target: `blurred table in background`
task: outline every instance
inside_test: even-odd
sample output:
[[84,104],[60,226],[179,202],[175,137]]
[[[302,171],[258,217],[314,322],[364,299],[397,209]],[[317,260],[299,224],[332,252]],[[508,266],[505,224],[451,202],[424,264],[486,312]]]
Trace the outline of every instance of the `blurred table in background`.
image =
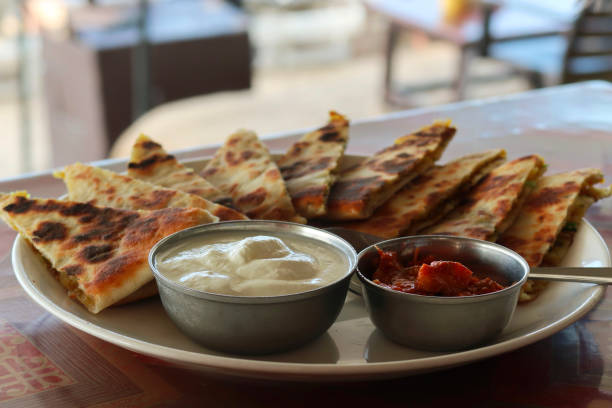
[[[469,61],[473,55],[485,55],[489,43],[560,34],[570,29],[574,10],[568,7],[563,13],[532,2],[504,1],[488,0],[484,1],[434,0],[364,0],[368,9],[387,18],[389,22],[385,59],[385,99],[391,103],[401,104],[407,100],[402,95],[409,97],[409,93],[449,85],[449,83],[439,84],[420,83],[419,78],[415,78],[414,83],[402,88],[393,82],[393,59],[399,36],[402,31],[414,31],[422,33],[433,39],[448,42],[460,48],[460,58],[457,64],[457,73],[450,84],[453,88],[458,100],[463,99]],[[463,10],[456,4],[464,4]]]
[[[184,407],[204,405],[214,407],[304,407],[336,405],[354,407],[402,406],[437,407],[602,408],[612,406],[612,287],[608,288],[602,301],[575,323],[548,338],[508,353],[464,366],[440,372],[381,381],[374,374],[369,381],[324,384],[311,377],[312,383],[300,384],[277,381],[259,381],[224,377],[223,372],[212,369],[208,374],[177,367],[118,347],[68,326],[30,300],[16,281],[11,264],[10,249],[16,234],[2,223],[0,229],[0,401],[3,407],[126,407]],[[537,153],[546,159],[551,173],[585,167],[600,167],[608,179],[612,179],[612,83],[597,81],[544,89],[511,96],[394,113],[381,118],[353,122],[347,154],[371,154],[394,141],[398,124],[405,126],[407,132],[439,118],[451,118],[459,131],[442,158],[444,162],[477,149],[506,147],[509,157]],[[62,182],[45,174],[0,181],[0,191],[27,190],[35,197],[57,197],[65,192]],[[612,245],[612,198],[592,205],[586,217],[602,235],[608,246]],[[265,142],[273,152],[284,152],[302,133],[297,131]],[[216,146],[199,146],[175,153],[181,159],[209,156],[215,152]],[[126,161],[111,160],[98,163],[120,171],[125,169]]]
[[[130,7],[92,6],[73,13],[70,24],[71,30],[69,37],[46,35],[43,42],[43,56],[46,67],[45,82],[53,152],[53,165],[59,165],[79,160],[84,161],[100,159],[106,156],[112,143],[133,120],[133,73],[134,65],[133,52],[139,41],[138,20],[138,8]],[[249,88],[251,83],[251,51],[247,30],[247,20],[243,12],[227,3],[213,0],[177,0],[151,3],[145,20],[145,34],[148,45],[148,71],[134,74],[149,77],[149,99],[146,104],[151,107],[164,102],[217,91]]]

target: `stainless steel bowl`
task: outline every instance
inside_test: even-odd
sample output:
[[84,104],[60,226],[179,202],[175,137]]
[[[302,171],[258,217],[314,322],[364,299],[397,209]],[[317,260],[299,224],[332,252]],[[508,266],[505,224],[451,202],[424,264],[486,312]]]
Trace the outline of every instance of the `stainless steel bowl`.
[[[357,275],[361,282],[367,310],[374,325],[387,337],[397,343],[414,348],[437,351],[448,351],[465,349],[483,344],[497,336],[509,322],[515,310],[521,286],[527,278],[529,267],[525,260],[515,252],[494,243],[472,239],[446,236],[412,236],[380,242],[365,249],[358,256]],[[499,291],[482,295],[455,297],[428,296],[405,293],[386,288],[373,283],[371,278],[378,264],[378,254],[375,247],[385,250],[400,251],[400,258],[408,264],[417,249],[419,255],[431,255],[437,260],[455,261],[460,262],[476,272],[485,270],[490,277],[507,287]]]
[[[346,296],[350,278],[356,264],[356,252],[346,241],[333,234],[317,228],[287,222],[269,221],[233,221],[196,226],[170,235],[156,244],[149,253],[149,262],[158,286],[161,300],[166,311],[179,329],[194,340],[209,348],[237,354],[263,354],[282,351],[297,347],[310,341],[323,334],[333,323],[342,309]],[[294,294],[274,296],[237,296],[218,294],[192,289],[169,279],[157,270],[157,255],[195,236],[221,235],[238,231],[246,236],[263,234],[280,237],[290,235],[305,237],[338,252],[348,260],[347,269],[340,279],[320,288]]]

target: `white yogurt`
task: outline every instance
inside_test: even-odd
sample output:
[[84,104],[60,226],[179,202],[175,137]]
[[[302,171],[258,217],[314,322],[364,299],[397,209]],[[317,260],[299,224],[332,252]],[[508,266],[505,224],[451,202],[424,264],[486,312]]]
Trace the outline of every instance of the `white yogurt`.
[[277,237],[259,235],[243,237],[244,235],[231,236],[227,234],[219,238],[210,238],[210,242],[204,240],[200,237],[191,239],[157,256],[157,270],[168,278],[191,288],[207,292],[232,295],[249,296],[270,296],[296,293],[311,290],[335,281],[347,273],[348,262],[338,251],[314,241],[296,236],[285,236],[281,239]]

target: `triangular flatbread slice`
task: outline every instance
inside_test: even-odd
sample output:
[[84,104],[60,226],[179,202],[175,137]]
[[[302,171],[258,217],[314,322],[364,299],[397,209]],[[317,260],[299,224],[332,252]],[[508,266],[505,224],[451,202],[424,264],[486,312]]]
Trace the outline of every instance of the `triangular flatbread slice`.
[[160,144],[144,135],[140,135],[133,146],[127,173],[130,177],[168,188],[177,190],[196,195],[216,203],[231,207],[232,201],[230,197],[222,192],[209,182],[200,176],[192,169],[186,167],[178,162],[176,158],[165,151]]
[[297,214],[293,206],[284,181],[277,166],[271,157],[268,150],[260,141],[254,132],[246,130],[240,130],[230,136],[202,171],[201,175],[212,183],[223,192],[231,196],[235,207],[251,218],[256,219],[282,220],[306,223],[305,219]]
[[80,163],[76,163],[65,167],[64,171],[56,173],[56,176],[63,179],[67,187],[69,200],[90,203],[96,205],[135,210],[153,210],[165,208],[199,208],[207,210],[222,221],[248,219],[245,215],[233,209],[217,204],[195,195],[172,189],[165,188],[104,169]]
[[341,226],[357,230],[384,238],[392,238],[411,234],[426,227],[434,224],[456,207],[462,195],[495,168],[503,162],[506,155],[504,149],[496,149],[461,157],[442,166],[435,166],[407,185],[384,204],[376,210],[372,216],[366,220],[346,223]]
[[70,296],[77,299],[92,313],[96,313],[130,295],[154,279],[147,261],[150,249],[160,239],[177,231],[200,224],[214,222],[218,219],[203,209],[168,209],[142,212],[98,207],[85,203],[48,199],[31,199],[19,194],[0,194],[0,217],[33,245],[52,266],[60,283],[67,289]]
[[349,121],[341,115],[332,111],[327,125],[305,135],[288,150],[286,154],[276,161],[280,169],[295,208],[298,213],[307,218],[320,217],[326,213],[327,201],[330,189],[336,178],[336,174],[340,161],[343,156],[349,135]]
[[396,140],[394,145],[380,151],[360,164],[341,173],[339,179],[332,187],[328,201],[328,208],[325,218],[332,220],[352,220],[368,218],[375,210],[404,186],[428,169],[440,157],[446,146],[455,134],[456,129],[450,126],[450,122],[437,122],[416,132],[402,137]]
[[[612,186],[604,189],[597,188],[593,185],[603,182],[603,174],[599,169],[587,168],[542,177],[537,183],[534,189],[527,198],[515,222],[500,237],[497,242],[515,251],[525,258],[529,265],[533,267],[541,265],[550,266],[555,266],[560,264],[568,250],[578,227],[584,215],[590,206],[596,201],[611,195]],[[519,301],[528,301],[534,299],[545,285],[543,281],[532,281],[528,280],[521,293]]]
[[513,223],[525,199],[534,186],[536,181],[544,171],[545,167],[543,159],[537,155],[530,155],[508,162],[494,169],[491,173],[469,192],[464,203],[459,206],[437,225],[424,231],[427,234],[435,234],[452,235],[493,241]]

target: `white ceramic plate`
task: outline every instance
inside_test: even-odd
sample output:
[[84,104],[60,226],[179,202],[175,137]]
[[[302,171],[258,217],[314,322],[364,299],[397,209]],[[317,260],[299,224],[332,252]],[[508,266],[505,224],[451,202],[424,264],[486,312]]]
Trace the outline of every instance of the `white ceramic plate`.
[[[133,304],[106,309],[98,315],[92,315],[79,304],[67,297],[65,291],[51,275],[43,261],[22,238],[18,237],[14,243],[12,257],[15,274],[25,291],[45,309],[67,323],[92,335],[128,349],[177,364],[222,374],[282,380],[327,381],[393,377],[447,368],[471,362],[519,348],[551,335],[576,321],[594,306],[604,293],[603,286],[573,283],[554,283],[534,302],[518,307],[510,324],[494,342],[486,346],[462,352],[446,353],[434,353],[415,350],[396,345],[385,338],[373,326],[368,317],[361,297],[349,293],[340,316],[327,333],[310,344],[294,351],[261,357],[242,357],[218,353],[199,346],[181,333],[168,318],[159,300],[155,298]],[[610,255],[603,239],[588,222],[583,221],[564,263],[568,266],[610,266]]]

